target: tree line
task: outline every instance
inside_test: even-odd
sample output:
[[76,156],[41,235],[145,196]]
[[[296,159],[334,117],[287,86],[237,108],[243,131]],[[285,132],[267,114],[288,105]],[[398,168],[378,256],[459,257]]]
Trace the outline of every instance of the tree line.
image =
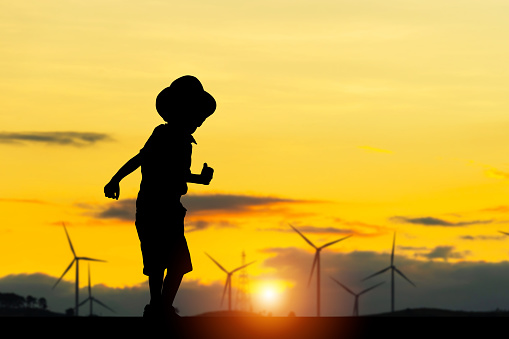
[[38,298],[29,295],[25,297],[18,295],[14,293],[0,293],[0,308],[9,308],[13,309],[24,308],[37,308],[45,310],[47,309],[47,301],[44,297]]

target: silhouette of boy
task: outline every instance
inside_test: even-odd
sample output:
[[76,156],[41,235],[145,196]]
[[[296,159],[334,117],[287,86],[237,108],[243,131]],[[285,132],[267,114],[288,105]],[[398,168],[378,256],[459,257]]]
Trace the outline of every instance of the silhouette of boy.
[[[147,275],[149,280],[150,302],[145,308],[143,316],[153,318],[171,318],[178,317],[172,305],[184,274],[192,271],[191,259],[184,233],[184,219],[186,211],[180,201],[181,196],[186,194],[188,190],[187,183],[209,184],[213,175],[213,169],[204,164],[200,175],[192,174],[190,170],[192,149],[192,143],[196,143],[192,135],[216,109],[216,103],[213,97],[206,92],[198,79],[189,75],[174,80],[171,85],[160,92],[156,99],[156,110],[166,123],[157,126],[139,153],[123,165],[104,188],[105,197],[119,200],[119,183],[126,176],[141,166],[142,178],[136,204],[136,227],[140,242],[143,259],[143,274]],[[166,268],[166,277],[163,276]]]

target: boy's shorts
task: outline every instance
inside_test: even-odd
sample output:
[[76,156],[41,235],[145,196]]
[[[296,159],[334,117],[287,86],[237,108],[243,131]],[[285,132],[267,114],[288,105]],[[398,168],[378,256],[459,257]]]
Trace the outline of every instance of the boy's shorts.
[[166,269],[170,272],[184,275],[192,270],[192,265],[189,251],[186,239],[184,235],[184,219],[187,210],[179,202],[169,205],[145,208],[137,208],[136,213],[136,220],[135,224],[140,242],[143,259],[143,274],[149,276],[153,274],[161,274]]

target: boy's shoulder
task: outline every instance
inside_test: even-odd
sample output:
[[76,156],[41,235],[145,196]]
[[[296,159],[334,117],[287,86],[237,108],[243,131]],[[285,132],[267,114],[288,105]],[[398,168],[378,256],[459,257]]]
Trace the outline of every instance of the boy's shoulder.
[[156,126],[153,131],[153,135],[155,133],[162,133],[166,130],[168,130],[168,124],[161,124],[157,126]]
[[172,128],[172,126],[168,124],[161,124],[156,126],[153,131],[151,137],[148,139],[154,139],[154,141],[159,139],[164,140],[167,142],[192,143],[197,144],[193,136],[189,134],[185,134],[179,133],[179,131]]

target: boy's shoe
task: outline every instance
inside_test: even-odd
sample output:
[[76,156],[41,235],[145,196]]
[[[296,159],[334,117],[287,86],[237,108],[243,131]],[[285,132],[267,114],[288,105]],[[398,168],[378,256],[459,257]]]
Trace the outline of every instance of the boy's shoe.
[[167,320],[172,321],[177,321],[181,318],[178,314],[175,308],[174,307],[170,307],[170,308],[166,310],[165,317]]
[[179,319],[182,317],[176,312],[178,311],[174,308],[176,307],[172,307],[172,312],[170,312],[170,317],[175,319]]
[[158,308],[153,306],[154,305],[147,304],[144,309],[143,316],[143,318],[152,319],[161,319],[163,315],[162,308]]

